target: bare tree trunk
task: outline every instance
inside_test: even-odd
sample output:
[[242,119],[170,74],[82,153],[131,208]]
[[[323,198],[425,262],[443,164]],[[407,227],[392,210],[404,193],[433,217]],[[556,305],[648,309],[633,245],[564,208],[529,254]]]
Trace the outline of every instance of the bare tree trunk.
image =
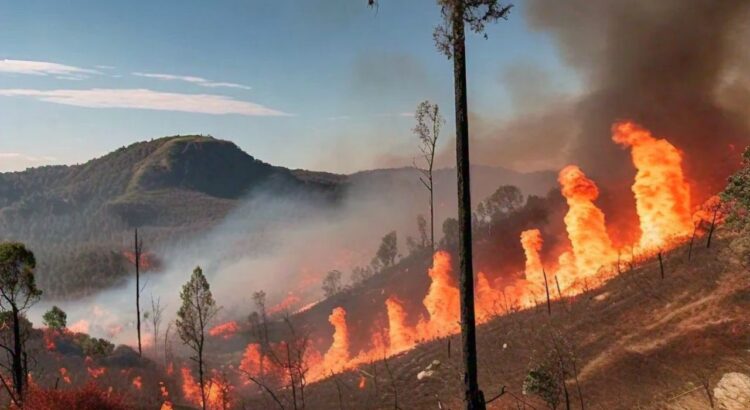
[[464,1],[457,1],[453,7],[451,19],[452,33],[452,47],[454,64],[457,171],[458,193],[459,254],[461,306],[461,324],[465,374],[464,376],[466,409],[471,410],[485,410],[484,396],[479,388],[477,376],[477,362],[472,251],[470,163],[469,157],[468,116],[465,51],[464,17],[465,5]]
[[694,225],[694,229],[692,233],[690,242],[689,246],[688,259],[689,262],[691,259],[694,241],[697,229],[702,223],[702,218],[701,220],[695,223]]
[[430,186],[430,228],[430,239],[431,253],[435,252],[434,228],[434,193],[433,188],[432,169],[431,165],[429,178]]
[[555,280],[556,286],[558,293],[559,299],[562,300],[562,295],[561,290],[557,276],[556,274],[555,276]]
[[19,311],[15,304],[11,304],[11,310],[13,322],[13,341],[14,343],[12,355],[12,365],[14,388],[19,401],[23,401],[24,385],[25,377],[23,368],[22,357],[23,346],[22,345],[20,331],[21,333],[20,324]]
[[664,269],[662,257],[662,254],[661,250],[658,254],[658,258],[659,262],[661,279],[663,280],[664,278]]
[[[206,397],[204,377],[203,354],[203,347],[202,340],[198,350],[198,358],[199,378],[199,382],[201,393],[201,397],[202,409],[205,410],[207,409]],[[201,340],[203,337],[201,334]]]
[[543,273],[546,296],[547,305],[548,315],[551,316],[551,306],[549,289],[548,284],[547,277],[545,269],[542,269]]
[[137,320],[136,322],[137,328],[138,350],[139,356],[142,356],[141,327],[140,300],[140,268],[141,248],[141,244],[139,241],[137,228],[135,229],[134,248],[134,259],[136,274],[136,306]]
[[718,206],[714,208],[714,210],[712,220],[710,227],[709,234],[707,240],[707,248],[710,248],[713,232],[714,234],[716,220],[718,211]]

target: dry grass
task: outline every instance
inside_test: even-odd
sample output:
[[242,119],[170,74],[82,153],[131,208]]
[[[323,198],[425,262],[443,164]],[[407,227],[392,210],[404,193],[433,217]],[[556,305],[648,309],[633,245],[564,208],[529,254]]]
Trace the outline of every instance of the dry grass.
[[[556,334],[574,353],[585,405],[590,409],[648,408],[710,408],[704,383],[711,389],[725,371],[750,372],[750,319],[747,314],[750,303],[750,275],[729,249],[730,237],[715,241],[711,249],[695,247],[691,261],[687,262],[687,251],[684,247],[665,254],[666,279],[660,278],[658,261],[651,260],[610,280],[601,287],[585,294],[553,302],[553,315],[549,318],[544,306],[499,317],[479,328],[480,381],[487,398],[493,398],[504,385],[507,392],[489,405],[490,409],[547,408],[542,401],[522,394],[523,381],[530,366],[550,351],[550,335]],[[360,367],[366,372],[364,389],[358,388],[362,373],[351,371],[309,387],[307,404],[310,409],[418,409],[461,409],[462,379],[460,360],[460,336],[421,345],[411,351],[390,359]],[[434,360],[441,362],[436,375],[419,381],[416,375]],[[567,381],[573,409],[581,406],[573,377]]]

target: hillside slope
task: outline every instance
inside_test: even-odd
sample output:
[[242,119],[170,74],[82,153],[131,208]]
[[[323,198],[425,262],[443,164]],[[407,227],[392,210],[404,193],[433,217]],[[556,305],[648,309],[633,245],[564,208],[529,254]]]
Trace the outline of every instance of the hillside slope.
[[[658,260],[647,260],[607,282],[601,287],[575,297],[566,297],[553,303],[551,316],[547,316],[546,305],[502,316],[478,328],[480,382],[488,399],[495,397],[505,386],[505,393],[489,405],[490,409],[547,408],[538,397],[523,394],[524,380],[530,369],[563,356],[571,408],[581,408],[579,390],[586,408],[626,409],[631,408],[666,408],[697,409],[710,407],[705,383],[711,393],[723,374],[730,372],[750,373],[750,318],[746,315],[750,305],[750,274],[730,246],[731,238],[724,238],[706,249],[704,242],[694,249],[692,259],[688,262],[686,246],[670,252],[664,258],[665,278],[661,280]],[[460,337],[455,336],[425,344],[388,360],[388,367],[382,362],[359,366],[363,372],[350,371],[309,387],[307,408],[322,409],[338,408],[379,409],[394,408],[425,409],[461,407]],[[417,375],[435,360],[441,361],[434,375],[418,380]],[[564,394],[561,389],[558,397],[560,406],[564,408]]]
[[[226,216],[248,202],[253,193],[261,192],[268,198],[275,197],[298,201],[315,199],[316,205],[333,209],[347,198],[381,196],[383,202],[399,203],[400,210],[411,220],[424,209],[425,196],[416,171],[410,168],[374,170],[345,175],[282,168],[265,163],[245,153],[232,142],[199,135],[166,137],[132,144],[80,165],[40,167],[12,173],[0,173],[0,240],[13,240],[25,242],[37,255],[39,263],[39,283],[48,298],[69,298],[89,294],[123,282],[130,270],[125,252],[132,246],[132,228],[140,227],[146,240],[146,248],[158,256],[165,248],[198,238],[225,220]],[[474,195],[481,200],[502,184],[516,184],[527,194],[545,194],[556,182],[551,172],[525,174],[498,168],[476,166],[473,187]],[[436,175],[437,221],[455,213],[455,173],[451,170],[437,170]]]

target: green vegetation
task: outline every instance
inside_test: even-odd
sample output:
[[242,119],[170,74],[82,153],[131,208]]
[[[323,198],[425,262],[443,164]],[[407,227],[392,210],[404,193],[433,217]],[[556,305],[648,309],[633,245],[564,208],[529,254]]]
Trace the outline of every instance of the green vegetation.
[[177,313],[176,325],[179,337],[193,352],[192,360],[196,362],[198,366],[199,381],[203,410],[206,410],[205,365],[204,361],[205,347],[205,335],[210,323],[219,311],[211,292],[210,287],[200,267],[196,267],[190,279],[183,287],[180,296],[183,303]]
[[47,327],[51,329],[59,330],[67,327],[67,314],[61,309],[57,306],[53,306],[52,308],[43,315],[43,324]]
[[329,192],[339,183],[317,182],[318,176],[307,177],[262,162],[245,153],[232,143],[205,136],[194,135],[167,137],[133,144],[81,165],[40,167],[13,173],[0,173],[0,240],[22,241],[37,254],[39,284],[50,296],[69,298],[88,294],[121,283],[131,272],[124,254],[133,227],[142,227],[156,253],[163,244],[184,240],[214,225],[233,209],[239,199],[255,186],[268,183],[298,186]]

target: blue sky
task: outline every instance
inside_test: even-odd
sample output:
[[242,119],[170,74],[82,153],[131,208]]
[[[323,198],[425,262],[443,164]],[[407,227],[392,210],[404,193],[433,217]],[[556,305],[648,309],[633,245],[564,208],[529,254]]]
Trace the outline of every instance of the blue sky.
[[[346,173],[381,166],[398,165],[414,147],[411,113],[418,102],[427,98],[440,104],[452,126],[452,65],[433,46],[432,32],[440,16],[434,0],[382,0],[378,11],[366,8],[364,0],[318,0],[128,1],[0,1],[0,172],[51,163],[79,163],[136,141],[177,134],[202,133],[233,141],[250,154],[275,165]],[[489,118],[504,118],[514,112],[503,82],[505,70],[522,65],[538,67],[551,75],[555,85],[563,89],[575,89],[575,76],[564,67],[550,37],[528,28],[520,1],[508,20],[489,27],[487,40],[473,35],[468,44],[469,87],[471,110]]]

